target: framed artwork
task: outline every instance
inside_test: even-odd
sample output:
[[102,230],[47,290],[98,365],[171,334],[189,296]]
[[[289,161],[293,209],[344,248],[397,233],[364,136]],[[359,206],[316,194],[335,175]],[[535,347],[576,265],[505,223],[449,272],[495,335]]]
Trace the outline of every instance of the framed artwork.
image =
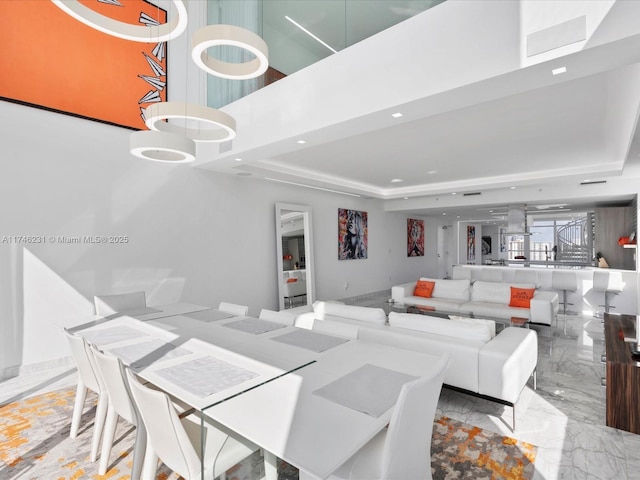
[[338,209],[338,260],[357,259],[366,259],[368,248],[368,231],[367,212],[345,209]]
[[506,240],[506,228],[504,227],[499,227],[499,253],[503,253],[507,251]]
[[[124,40],[101,32],[82,23],[69,15],[49,1],[9,1],[1,4],[0,29],[0,71],[11,73],[0,76],[0,99],[133,129],[146,129],[141,111],[152,103],[166,101],[167,60],[165,43],[150,44]],[[143,0],[114,1],[82,0],[83,4],[101,14],[120,21],[138,25],[157,25],[166,22],[168,12]]]
[[492,240],[491,236],[482,236],[481,241],[482,241],[481,246],[482,255],[488,255],[492,253]]
[[408,218],[407,221],[407,257],[413,257],[424,256],[424,220]]
[[475,226],[471,225],[467,225],[467,261],[475,261]]

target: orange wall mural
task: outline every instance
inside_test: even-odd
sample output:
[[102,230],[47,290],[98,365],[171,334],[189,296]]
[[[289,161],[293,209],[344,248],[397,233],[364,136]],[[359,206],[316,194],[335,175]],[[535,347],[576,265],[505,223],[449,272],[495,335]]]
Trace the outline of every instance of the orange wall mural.
[[[2,2],[0,7],[0,98],[135,129],[145,129],[144,121],[141,117],[141,110],[153,102],[166,101],[166,44],[144,43],[123,40],[96,30],[76,20],[48,1],[23,0]],[[83,4],[108,17],[136,25],[166,23],[166,12],[143,0],[82,0]]]

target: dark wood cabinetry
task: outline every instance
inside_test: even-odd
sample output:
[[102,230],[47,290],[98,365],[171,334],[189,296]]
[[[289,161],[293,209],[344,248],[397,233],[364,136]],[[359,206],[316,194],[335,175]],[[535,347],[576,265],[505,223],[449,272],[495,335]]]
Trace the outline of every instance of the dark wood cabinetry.
[[605,314],[604,322],[605,334],[606,364],[606,422],[608,426],[635,433],[640,435],[640,362],[631,353],[632,348],[637,347],[637,343],[624,340],[628,339],[637,339],[636,325],[637,319],[636,315]]
[[636,268],[634,255],[635,251],[628,250],[619,245],[618,241],[620,237],[628,236],[635,231],[634,210],[631,206],[625,206],[621,207],[604,207],[595,209],[595,240],[594,244],[596,252],[600,252],[606,260],[610,268],[618,269],[633,270]]

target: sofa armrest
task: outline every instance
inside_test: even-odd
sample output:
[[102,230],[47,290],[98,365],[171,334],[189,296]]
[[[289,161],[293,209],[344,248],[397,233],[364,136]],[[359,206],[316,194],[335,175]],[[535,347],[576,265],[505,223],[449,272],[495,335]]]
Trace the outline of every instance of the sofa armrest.
[[404,298],[412,296],[416,286],[417,282],[415,281],[392,287],[392,298],[394,301],[403,302]]
[[530,301],[530,321],[533,323],[551,325],[558,312],[559,304],[558,294],[556,292],[536,290],[534,297]]
[[479,393],[492,397],[515,403],[537,365],[538,353],[538,341],[536,331],[524,328],[510,327],[505,329],[492,340],[484,345],[479,354]]

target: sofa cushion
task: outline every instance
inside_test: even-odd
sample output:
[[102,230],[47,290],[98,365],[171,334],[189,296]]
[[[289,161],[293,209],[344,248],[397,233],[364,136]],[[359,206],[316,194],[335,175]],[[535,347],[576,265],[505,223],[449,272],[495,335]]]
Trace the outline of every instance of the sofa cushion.
[[424,280],[419,280],[416,284],[416,286],[413,292],[414,296],[418,296],[426,298],[431,298],[432,296],[433,290],[435,286],[435,282],[428,281]]
[[466,317],[464,316],[453,315],[449,315],[449,319],[452,321],[456,321],[471,324],[477,324],[486,325],[489,329],[491,338],[494,338],[496,334],[496,322],[493,320]]
[[530,301],[533,297],[535,292],[535,288],[519,288],[510,286],[511,294],[509,305],[511,307],[530,308]]
[[426,278],[420,278],[421,281],[427,281],[436,282],[432,293],[432,297],[468,301],[470,298],[470,281],[466,279],[457,280]]
[[491,333],[489,327],[484,324],[475,324],[459,322],[453,322],[447,319],[417,314],[410,314],[391,312],[389,315],[389,324],[393,327],[399,327],[429,333],[462,339],[479,340],[483,342],[487,342],[491,340]]
[[314,312],[319,319],[325,319],[326,316],[339,317],[374,323],[380,325],[385,325],[387,318],[383,308],[375,308],[341,304],[329,302],[316,301],[313,305]]
[[500,283],[498,282],[489,282],[478,280],[473,285],[471,288],[471,301],[476,302],[484,302],[501,304],[505,306],[509,304],[511,297],[511,292],[510,287],[523,288],[529,289],[531,288],[535,289],[535,285],[531,284]]

